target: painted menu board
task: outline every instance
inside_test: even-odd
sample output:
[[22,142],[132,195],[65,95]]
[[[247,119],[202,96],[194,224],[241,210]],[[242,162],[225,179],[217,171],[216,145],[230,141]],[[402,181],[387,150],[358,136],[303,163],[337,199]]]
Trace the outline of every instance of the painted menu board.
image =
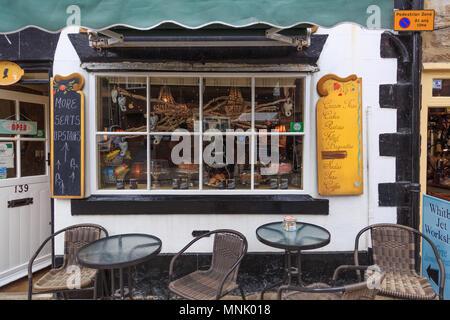
[[318,169],[318,189],[320,195],[357,195],[363,193],[363,166],[362,115],[362,79],[354,75],[344,78],[331,74],[321,78],[317,85],[317,90],[321,97],[317,103],[317,147]]
[[51,81],[52,104],[51,113],[51,127],[52,131],[51,148],[51,185],[53,198],[84,198],[84,95],[81,90],[84,84],[84,80],[81,75],[76,73],[65,77],[57,75]]

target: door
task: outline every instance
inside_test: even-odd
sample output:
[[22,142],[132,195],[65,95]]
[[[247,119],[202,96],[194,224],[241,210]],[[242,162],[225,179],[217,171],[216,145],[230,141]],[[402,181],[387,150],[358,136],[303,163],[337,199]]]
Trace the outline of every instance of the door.
[[[421,161],[420,165],[421,183],[421,203],[423,194],[427,194],[447,200],[450,200],[450,100],[450,63],[424,63],[422,75],[422,95],[421,122]],[[422,227],[422,220],[420,224]]]
[[[0,287],[27,275],[28,261],[41,244],[51,233],[51,210],[49,168],[48,164],[49,152],[49,123],[48,106],[49,98],[45,96],[10,91],[0,89],[0,254]],[[51,243],[49,243],[35,261],[34,272],[51,264]]]

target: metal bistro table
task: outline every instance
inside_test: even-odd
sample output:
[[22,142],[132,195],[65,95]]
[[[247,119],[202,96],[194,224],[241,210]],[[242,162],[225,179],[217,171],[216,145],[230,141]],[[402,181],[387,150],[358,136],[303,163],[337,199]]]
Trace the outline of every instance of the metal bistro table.
[[[256,231],[257,240],[269,246],[286,250],[285,251],[284,260],[284,268],[285,272],[282,281],[264,288],[261,294],[261,299],[263,299],[265,291],[281,285],[285,283],[291,285],[292,275],[297,274],[298,278],[297,279],[299,285],[303,285],[301,277],[301,251],[303,250],[314,249],[326,246],[330,241],[330,233],[325,229],[317,225],[300,222],[296,222],[296,231],[285,231],[283,228],[283,222],[274,222],[260,226]],[[291,255],[297,253],[297,267],[293,267],[291,261]]]
[[123,234],[103,238],[93,242],[85,246],[78,251],[77,258],[80,264],[87,267],[102,270],[111,269],[111,297],[114,298],[115,291],[114,284],[114,269],[119,269],[120,285],[120,297],[124,300],[124,288],[123,269],[128,268],[128,295],[132,300],[132,286],[131,267],[146,261],[160,252],[162,243],[160,239],[154,236],[145,234]]

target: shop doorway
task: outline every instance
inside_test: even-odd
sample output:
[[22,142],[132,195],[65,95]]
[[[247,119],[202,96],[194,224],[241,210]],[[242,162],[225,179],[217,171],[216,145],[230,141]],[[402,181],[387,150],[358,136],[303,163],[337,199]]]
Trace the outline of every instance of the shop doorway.
[[[50,169],[48,165],[49,153],[49,108],[48,85],[36,85],[31,88],[26,88],[15,86],[0,89],[0,236],[0,287],[26,275],[29,260],[39,246],[51,233]],[[37,259],[34,272],[51,264],[51,248],[50,243]]]
[[[424,63],[422,75],[422,98],[421,121],[421,153],[420,168],[421,179],[421,195],[426,194],[449,201],[450,201],[450,111],[450,63]],[[421,209],[422,207],[422,195],[421,197]]]
[[426,193],[429,195],[450,201],[450,125],[450,100],[448,107],[439,108],[435,107],[428,107],[427,140],[427,180]]

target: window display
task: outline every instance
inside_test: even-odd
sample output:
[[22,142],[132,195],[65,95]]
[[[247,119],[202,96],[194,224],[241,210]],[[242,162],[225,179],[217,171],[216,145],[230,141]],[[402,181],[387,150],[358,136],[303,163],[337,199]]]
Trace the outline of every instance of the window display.
[[290,190],[303,190],[304,108],[304,78],[282,77],[250,77],[228,76],[168,77],[155,75],[147,77],[97,76],[97,147],[99,165],[98,180],[98,190],[126,190],[133,189],[153,191],[184,190]]

